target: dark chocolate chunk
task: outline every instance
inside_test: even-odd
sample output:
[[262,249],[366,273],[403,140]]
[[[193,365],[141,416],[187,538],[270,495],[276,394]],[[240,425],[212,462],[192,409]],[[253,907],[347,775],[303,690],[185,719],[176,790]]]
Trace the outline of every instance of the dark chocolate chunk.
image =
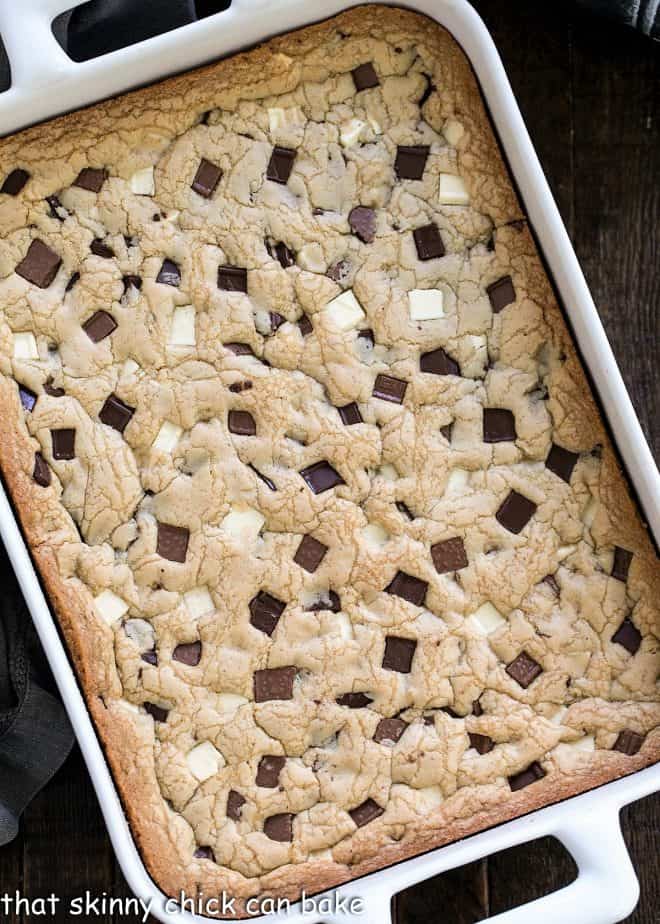
[[291,842],[293,839],[293,821],[296,815],[289,813],[279,813],[265,819],[263,829],[266,836],[275,841],[280,842]]
[[328,551],[328,547],[314,538],[310,535],[303,536],[296,552],[293,561],[309,573],[314,573],[317,569]]
[[222,345],[234,355],[249,355],[254,356],[254,353],[252,349],[248,344],[235,342],[229,342]]
[[181,275],[178,265],[173,261],[167,258],[164,260],[160,270],[156,278],[156,282],[162,284],[174,287],[179,287],[181,283]]
[[496,408],[483,408],[483,441],[486,443],[496,443],[506,441],[514,441],[517,436],[515,424],[515,418],[512,412],[506,409]]
[[256,424],[252,415],[248,411],[234,410],[230,410],[228,416],[228,428],[231,433],[244,436],[252,436],[256,435]]
[[542,583],[544,583],[548,585],[556,596],[560,596],[560,587],[554,575],[552,574],[548,574],[542,579]]
[[613,746],[613,750],[620,752],[628,756],[633,756],[639,752],[644,740],[644,736],[634,731],[627,729],[623,729],[619,734]]
[[269,313],[270,327],[272,332],[275,332],[285,323],[286,319],[280,314],[278,312],[270,311]]
[[176,646],[173,651],[172,655],[172,659],[189,666],[197,666],[201,660],[202,648],[202,644],[199,640],[191,643],[183,643]]
[[376,230],[376,215],[374,210],[370,208],[362,206],[356,206],[350,212],[348,217],[349,225],[355,236],[364,243],[370,243],[374,241]]
[[263,483],[272,491],[276,491],[277,487],[275,483],[269,478],[256,468],[252,463],[248,463],[248,466]]
[[222,171],[218,166],[202,157],[191,186],[192,189],[205,198],[210,198],[213,194],[222,175]]
[[395,505],[396,507],[409,521],[413,521],[415,518],[413,514],[407,505],[402,501],[397,501]]
[[62,261],[58,255],[40,239],[36,238],[32,240],[25,256],[15,268],[16,273],[31,283],[42,289],[47,288],[54,280]]
[[319,592],[318,598],[306,606],[304,611],[311,612],[315,612],[327,610],[338,613],[341,609],[341,602],[337,593],[333,590]]
[[111,247],[98,237],[91,242],[90,249],[92,253],[102,258],[107,259],[114,258],[115,254]]
[[383,374],[379,374],[376,378],[372,392],[373,396],[392,403],[400,404],[403,402],[408,383],[395,377]]
[[166,722],[169,714],[169,710],[150,702],[144,702],[143,706],[147,713],[151,715],[156,722]]
[[18,384],[19,397],[23,408],[30,413],[36,404],[38,396],[32,391],[24,385]]
[[248,380],[244,380],[242,381],[236,382],[229,385],[229,391],[233,393],[241,393],[245,391],[250,390],[253,386],[252,381]]
[[476,733],[472,733],[468,732],[468,735],[471,747],[477,750],[480,755],[484,755],[492,750],[494,746],[493,740],[488,736]]
[[211,847],[207,846],[198,846],[194,853],[193,857],[197,859],[204,859],[212,861],[210,862],[215,862],[215,856],[213,851]]
[[49,207],[49,211],[50,217],[59,221],[63,222],[68,214],[67,210],[63,206],[59,198],[54,195],[46,196],[46,201]]
[[189,540],[189,531],[187,528],[158,522],[157,527],[157,546],[156,551],[158,555],[173,562],[185,563]]
[[441,574],[458,571],[468,566],[468,559],[465,550],[463,539],[460,537],[456,537],[441,541],[431,546],[431,556],[437,572]]
[[227,817],[235,821],[239,821],[241,817],[243,805],[246,803],[246,800],[241,794],[234,790],[230,790],[228,794],[226,809]]
[[429,146],[398,146],[394,166],[395,174],[400,179],[405,179],[418,180],[422,179],[429,153]]
[[526,787],[541,779],[546,775],[545,772],[538,762],[535,761],[525,769],[516,774],[512,775],[508,779],[511,791],[517,791]]
[[379,85],[379,79],[372,63],[368,62],[360,65],[351,71],[355,86],[357,92],[370,88],[375,87]]
[[343,424],[347,426],[361,423],[363,420],[357,403],[353,402],[338,408],[339,413]]
[[287,604],[265,591],[260,591],[250,602],[249,607],[251,616],[250,621],[251,625],[268,636],[272,635]]
[[611,641],[624,647],[630,654],[634,655],[638,650],[641,644],[642,636],[630,617],[626,617],[623,621],[618,629],[612,637]]
[[45,393],[52,397],[62,397],[65,395],[65,391],[63,388],[54,386],[53,377],[49,377],[46,381],[43,386]]
[[218,266],[217,281],[217,285],[220,290],[235,292],[247,293],[248,289],[247,268],[225,265]]
[[408,726],[406,722],[401,719],[396,717],[384,718],[380,720],[373,737],[373,740],[378,743],[391,744],[397,743]]
[[515,659],[506,666],[506,672],[522,687],[527,689],[536,678],[543,672],[543,667],[524,651],[517,655]]
[[287,268],[295,264],[295,253],[283,242],[273,242],[267,239],[265,242],[266,250],[271,257],[278,260],[282,268]]
[[412,662],[417,645],[417,641],[412,639],[389,635],[386,637],[385,648],[382,663],[382,668],[401,673],[410,673]]
[[496,518],[501,525],[509,531],[515,534],[519,534],[529,521],[535,512],[537,508],[536,504],[512,489],[501,505],[496,513]]
[[424,261],[445,256],[445,250],[438,227],[434,222],[413,231],[413,236],[416,247],[419,260]]
[[51,429],[52,453],[55,460],[70,460],[75,458],[75,440],[76,430],[71,428]]
[[298,321],[298,326],[302,336],[305,337],[309,335],[313,332],[313,326],[311,321],[307,315],[303,314]]
[[14,196],[18,195],[24,187],[31,175],[25,170],[21,168],[16,168],[7,175],[0,189],[0,193],[2,193]]
[[437,89],[435,85],[428,74],[422,74],[426,81],[426,85],[422,94],[418,101],[418,104],[420,108],[422,107],[434,91]]
[[362,692],[349,692],[336,697],[336,703],[339,705],[354,709],[359,708],[364,708],[373,702],[373,698]]
[[113,316],[104,310],[99,310],[92,315],[82,326],[83,329],[92,342],[97,343],[111,334],[118,326]]
[[83,168],[74,182],[73,185],[83,189],[97,193],[100,191],[107,177],[107,173],[104,169],[92,168]]
[[420,370],[426,373],[438,375],[450,375],[461,376],[459,364],[453,359],[440,347],[435,350],[422,354],[420,358]]
[[157,666],[158,662],[158,658],[157,653],[155,649],[150,649],[152,650],[145,651],[141,653],[141,660],[153,666]]
[[482,716],[484,711],[479,699],[473,700],[473,705],[472,712],[474,716],[478,717]]
[[274,700],[291,700],[293,696],[293,685],[297,670],[295,666],[280,667],[255,671],[253,679],[255,702],[259,703]]
[[99,419],[102,423],[115,429],[122,434],[134,414],[135,409],[129,406],[122,401],[116,395],[111,394],[106,400],[99,413]]
[[633,553],[620,547],[616,546],[614,550],[614,556],[611,576],[625,583],[627,579],[630,565],[633,557]]
[[126,293],[130,287],[132,287],[139,291],[142,286],[142,278],[137,275],[132,275],[131,274],[123,276],[124,293]]
[[516,294],[511,277],[507,275],[494,282],[485,289],[487,293],[494,313],[499,313],[508,305],[514,302],[516,298]]
[[570,481],[573,469],[578,459],[578,454],[572,452],[553,443],[545,463],[547,468],[568,484]]
[[268,179],[281,184],[286,184],[292,171],[293,165],[296,155],[296,151],[291,149],[275,146],[273,150],[267,167],[266,176]]
[[420,606],[424,605],[425,600],[428,587],[428,582],[422,580],[405,572],[399,570],[389,585],[385,588],[385,592],[398,596],[415,605]]
[[369,329],[363,329],[358,332],[358,339],[364,340],[368,344],[373,348],[375,344],[373,330]]
[[369,823],[377,818],[384,813],[384,809],[379,806],[373,799],[370,798],[358,806],[348,812],[357,827],[361,827]]
[[299,473],[314,494],[320,494],[336,486],[345,484],[344,480],[334,468],[327,461],[323,460],[306,467]]
[[257,786],[267,788],[276,788],[279,784],[279,776],[286,762],[285,756],[267,755],[261,758],[259,762],[255,781]]
[[36,452],[35,456],[33,474],[33,478],[36,483],[43,487],[48,487],[51,483],[51,472],[49,467],[41,452]]
[[80,279],[80,272],[74,272],[68,281],[65,288],[65,293],[69,293]]

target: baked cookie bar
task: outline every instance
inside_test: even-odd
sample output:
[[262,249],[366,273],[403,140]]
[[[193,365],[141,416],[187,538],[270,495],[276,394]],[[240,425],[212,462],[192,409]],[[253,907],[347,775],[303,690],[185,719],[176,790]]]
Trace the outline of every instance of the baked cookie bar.
[[371,6],[283,37],[248,53],[35,128],[1,141],[0,244],[0,459],[4,476],[64,634],[146,865],[165,892],[297,895],[334,885],[640,768],[659,758],[658,573],[654,549],[633,503],[501,156],[471,69],[452,37],[430,20],[402,10]]

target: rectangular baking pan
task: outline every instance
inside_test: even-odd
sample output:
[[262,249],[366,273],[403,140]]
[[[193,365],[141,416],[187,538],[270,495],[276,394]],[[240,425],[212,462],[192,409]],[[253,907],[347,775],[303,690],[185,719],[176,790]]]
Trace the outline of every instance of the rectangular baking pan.
[[[580,872],[572,884],[554,893],[487,920],[504,924],[613,924],[628,915],[638,901],[639,887],[619,825],[620,808],[660,788],[660,764],[346,884],[326,896],[363,899],[362,911],[325,910],[305,913],[298,903],[285,912],[250,918],[268,924],[304,922],[308,924],[388,924],[393,894],[443,871],[547,834],[557,837],[571,853]],[[11,64],[12,87],[0,95],[0,134],[7,134],[34,123],[253,45],[275,34],[298,28],[360,4],[346,0],[235,0],[229,9],[202,21],[84,63],[70,61],[53,36],[51,22],[58,13],[81,4],[82,0],[0,0],[0,32]],[[576,257],[532,145],[495,46],[482,21],[466,0],[409,0],[403,5],[433,18],[453,34],[473,66],[527,214],[561,299],[620,453],[655,541],[660,543],[660,477],[634,411]],[[57,682],[88,767],[120,866],[134,894],[151,904],[152,915],[168,924],[207,924],[210,918],[165,907],[166,898],[150,877],[137,850],[95,730],[5,491],[0,485],[0,531]]]

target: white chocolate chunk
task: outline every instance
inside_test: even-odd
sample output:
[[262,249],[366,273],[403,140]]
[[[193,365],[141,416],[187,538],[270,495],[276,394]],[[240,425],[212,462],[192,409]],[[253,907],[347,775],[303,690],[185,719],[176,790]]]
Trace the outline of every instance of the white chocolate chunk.
[[195,310],[193,306],[175,307],[170,332],[169,345],[174,347],[183,346],[195,346],[196,342],[195,331]]
[[235,506],[227,515],[222,522],[222,526],[223,530],[235,539],[245,540],[255,538],[261,530],[266,520],[261,513],[253,508]]
[[137,646],[142,651],[147,651],[153,649],[155,642],[155,635],[152,625],[146,620],[139,618],[133,618],[125,621],[124,628],[126,634]]
[[153,196],[155,193],[154,170],[154,166],[148,166],[137,171],[131,176],[130,183],[131,190],[134,194],[139,195]]
[[470,471],[458,467],[451,470],[447,481],[447,485],[445,490],[445,494],[454,494],[459,493],[464,490],[468,486],[470,478]]
[[443,294],[441,290],[435,289],[414,289],[409,292],[409,311],[410,319],[414,321],[421,321],[438,319],[444,317],[443,300]]
[[341,331],[347,331],[355,327],[366,318],[365,314],[355,296],[352,290],[346,290],[325,305],[325,310],[326,316],[334,327]]
[[305,121],[305,117],[303,111],[297,106],[287,108],[275,107],[268,109],[269,130],[271,134],[277,132],[280,128],[297,127],[303,125]]
[[341,125],[340,132],[340,141],[344,147],[350,147],[355,145],[359,140],[360,135],[366,123],[360,119],[354,118]]
[[346,613],[341,612],[336,615],[336,620],[339,627],[339,633],[342,638],[346,639],[350,639],[354,638],[353,627],[350,618]]
[[439,199],[441,204],[454,205],[467,205],[469,202],[469,194],[462,178],[451,174],[441,173],[439,187]]
[[220,768],[224,766],[225,762],[223,757],[210,741],[204,741],[193,748],[186,756],[186,761],[190,770],[193,775],[199,782],[203,782],[216,774]]
[[473,613],[469,618],[470,623],[479,633],[487,636],[491,634],[507,622],[504,618],[491,602],[486,602]]
[[227,693],[220,693],[216,698],[215,703],[219,712],[224,713],[233,713],[248,702],[246,698],[237,694]]
[[152,445],[154,449],[167,453],[171,453],[174,449],[183,431],[181,427],[168,421],[164,421],[160,428],[158,433]]
[[192,619],[197,619],[209,613],[214,611],[215,607],[210,592],[206,586],[200,586],[187,591],[183,595],[184,603]]
[[307,271],[321,274],[326,272],[327,265],[324,256],[322,247],[316,242],[312,242],[302,246],[297,253],[296,258],[297,264],[303,269]]
[[97,613],[110,625],[122,618],[129,608],[128,604],[111,590],[106,589],[94,598],[94,602]]
[[372,548],[381,548],[390,540],[390,535],[382,525],[374,523],[375,524],[369,524],[363,529],[362,533],[365,543]]
[[443,133],[449,144],[455,147],[463,136],[464,132],[464,127],[458,120],[448,119],[445,123],[443,129]]
[[39,360],[39,355],[35,335],[31,332],[19,332],[14,334],[13,339],[13,354],[15,359]]

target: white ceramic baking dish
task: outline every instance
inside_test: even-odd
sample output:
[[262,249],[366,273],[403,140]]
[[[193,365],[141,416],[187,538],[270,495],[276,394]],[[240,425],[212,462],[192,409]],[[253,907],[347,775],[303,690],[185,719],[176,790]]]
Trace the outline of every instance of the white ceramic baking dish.
[[[660,788],[660,764],[578,796],[349,883],[334,892],[342,898],[363,898],[363,912],[325,911],[305,913],[298,904],[286,912],[251,919],[273,924],[280,921],[333,924],[385,924],[391,920],[391,897],[399,891],[450,868],[545,835],[555,835],[571,853],[580,871],[574,883],[548,896],[489,919],[500,924],[614,924],[631,912],[638,898],[638,883],[618,824],[621,807]],[[7,134],[19,128],[244,48],[271,36],[335,14],[358,3],[347,0],[233,0],[230,9],[202,21],[90,61],[76,64],[65,55],[52,34],[51,21],[59,13],[80,4],[81,0],[0,0],[0,31],[12,68],[12,88],[0,95],[0,134]],[[623,458],[656,541],[660,541],[660,477],[626,391],[593,302],[527,132],[500,59],[485,26],[466,0],[409,0],[404,5],[434,18],[454,35],[472,62],[530,219],[564,305]],[[86,760],[121,868],[135,895],[152,904],[152,915],[169,924],[208,923],[209,918],[165,908],[165,896],[151,879],[136,849],[115,787],[89,715],[6,494],[0,486],[0,530]]]

